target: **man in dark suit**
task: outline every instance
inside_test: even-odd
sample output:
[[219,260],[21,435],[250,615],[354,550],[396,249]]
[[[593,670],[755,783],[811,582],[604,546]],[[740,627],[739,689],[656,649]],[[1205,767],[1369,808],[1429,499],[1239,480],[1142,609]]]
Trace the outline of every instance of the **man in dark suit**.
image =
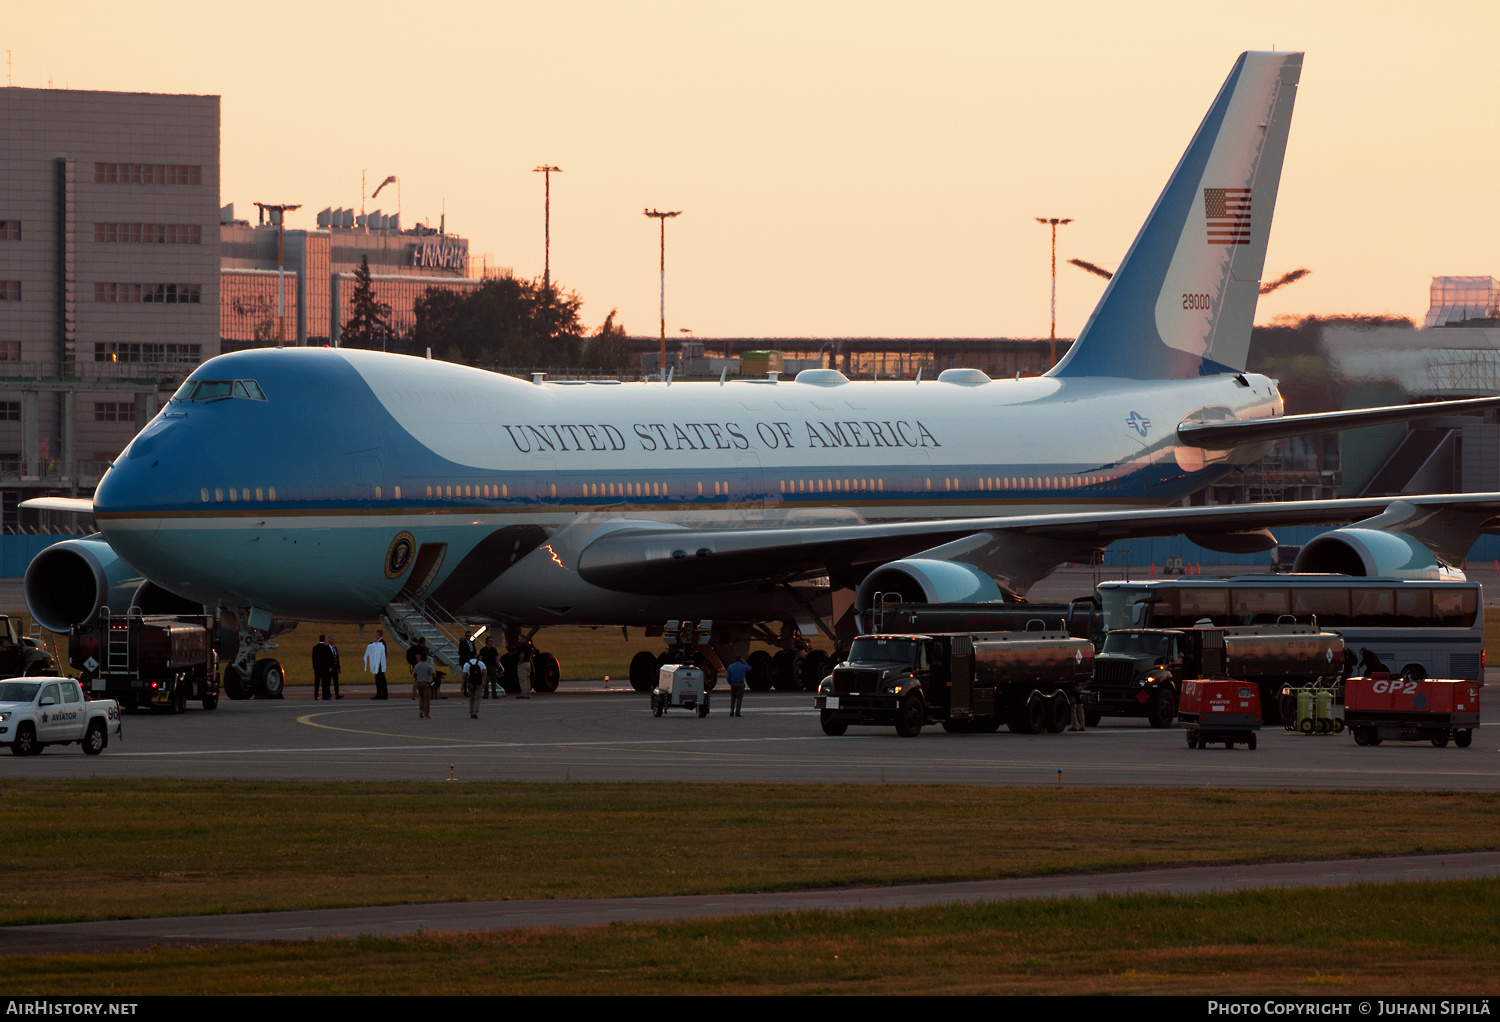
[[[340,660],[335,638],[331,634],[326,642],[330,652],[330,661],[328,673],[328,678],[331,678],[333,698],[343,699],[339,689]],[[325,700],[329,698],[329,692],[326,679],[323,694]]]
[[332,648],[328,645],[326,634],[320,634],[318,643],[312,648],[312,664],[314,677],[313,694],[315,700],[319,698],[319,692],[321,687],[322,698],[329,698],[329,682],[328,678],[332,660]]

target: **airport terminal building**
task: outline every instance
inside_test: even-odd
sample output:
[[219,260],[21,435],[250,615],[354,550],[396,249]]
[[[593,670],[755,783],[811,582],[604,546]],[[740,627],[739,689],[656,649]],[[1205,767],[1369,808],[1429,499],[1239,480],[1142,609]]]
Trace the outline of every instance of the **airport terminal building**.
[[17,502],[40,493],[89,493],[109,463],[195,367],[225,350],[277,343],[281,287],[287,344],[337,344],[362,256],[368,258],[376,297],[390,306],[393,341],[410,332],[414,303],[430,287],[469,289],[508,270],[470,259],[468,240],[422,226],[402,230],[397,216],[303,209],[289,218],[308,227],[284,231],[234,218],[232,205],[220,208],[220,97],[0,87],[0,247],[0,532],[18,528]]

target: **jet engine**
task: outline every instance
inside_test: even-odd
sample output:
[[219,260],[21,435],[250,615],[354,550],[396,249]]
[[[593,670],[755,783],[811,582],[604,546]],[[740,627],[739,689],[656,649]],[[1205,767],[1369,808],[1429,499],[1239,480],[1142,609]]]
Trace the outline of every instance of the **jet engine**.
[[1303,546],[1294,563],[1294,572],[1343,574],[1353,576],[1432,580],[1461,577],[1460,573],[1439,563],[1433,552],[1420,542],[1408,535],[1375,529],[1351,527],[1338,529],[1319,535]]
[[36,621],[50,631],[64,633],[72,626],[90,624],[104,607],[115,613],[124,613],[131,605],[143,578],[122,561],[103,538],[87,538],[59,542],[46,548],[31,561],[24,576],[24,594],[28,610]]
[[1004,596],[993,579],[978,568],[962,562],[920,558],[908,558],[887,563],[871,572],[860,584],[856,593],[855,608],[863,613],[872,607],[877,593],[899,594],[902,602],[935,603],[999,602]]

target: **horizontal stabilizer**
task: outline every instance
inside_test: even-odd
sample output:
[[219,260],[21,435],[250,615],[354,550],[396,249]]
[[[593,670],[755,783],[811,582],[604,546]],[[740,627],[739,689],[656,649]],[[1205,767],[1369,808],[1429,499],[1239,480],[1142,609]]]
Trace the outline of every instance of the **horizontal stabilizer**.
[[1330,432],[1451,415],[1475,413],[1500,408],[1500,397],[1484,397],[1415,404],[1298,415],[1234,422],[1182,422],[1176,428],[1181,443],[1195,447],[1218,450],[1227,450],[1239,446],[1322,432]]
[[76,498],[55,496],[28,499],[19,503],[20,508],[36,510],[57,511],[86,514],[92,514],[94,509],[92,498]]

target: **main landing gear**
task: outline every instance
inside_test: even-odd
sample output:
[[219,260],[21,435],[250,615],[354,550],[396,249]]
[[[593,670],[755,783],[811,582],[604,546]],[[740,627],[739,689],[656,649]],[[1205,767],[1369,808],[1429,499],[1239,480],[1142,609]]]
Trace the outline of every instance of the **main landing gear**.
[[555,692],[560,684],[561,666],[555,655],[539,650],[532,640],[539,629],[535,628],[522,637],[517,626],[506,629],[506,652],[500,656],[500,663],[504,669],[502,684],[504,691],[512,695],[519,694],[520,690],[516,667],[523,658],[529,656],[532,666],[532,687],[535,692]]

